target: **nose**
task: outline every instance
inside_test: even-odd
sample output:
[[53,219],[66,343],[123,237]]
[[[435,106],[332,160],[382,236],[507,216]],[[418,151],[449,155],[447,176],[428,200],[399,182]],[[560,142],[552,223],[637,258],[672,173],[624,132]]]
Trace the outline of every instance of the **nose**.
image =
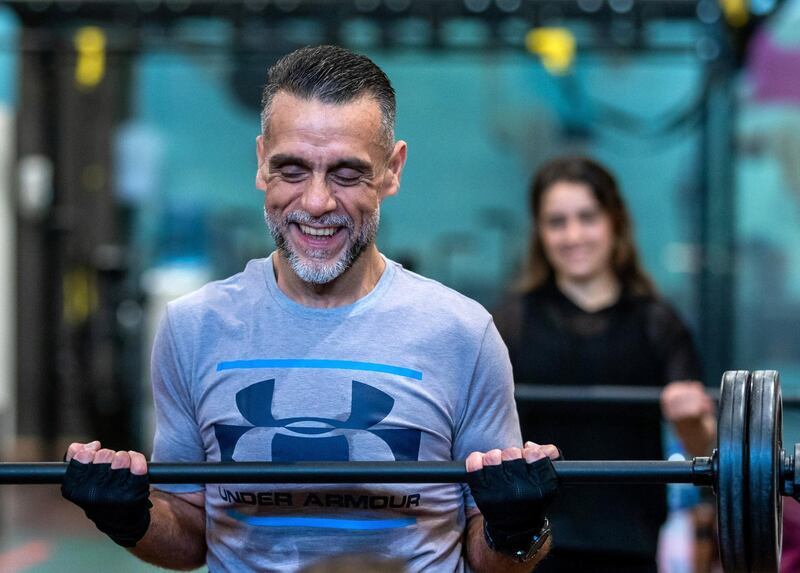
[[567,242],[571,244],[579,242],[582,239],[583,229],[582,225],[580,221],[574,218],[571,218],[567,221],[564,235]]
[[336,200],[324,176],[315,176],[314,175],[309,182],[303,193],[301,201],[304,210],[313,216],[320,216],[324,214],[335,210],[337,205]]

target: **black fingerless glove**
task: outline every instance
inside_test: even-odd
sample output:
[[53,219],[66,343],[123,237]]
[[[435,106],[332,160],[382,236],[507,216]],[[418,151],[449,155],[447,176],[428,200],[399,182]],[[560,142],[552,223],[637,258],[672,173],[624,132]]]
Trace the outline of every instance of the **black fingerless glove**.
[[543,458],[529,464],[523,459],[505,461],[498,465],[485,466],[482,470],[467,473],[467,480],[474,499],[484,518],[486,538],[492,547],[505,552],[516,552],[530,545],[531,541],[542,529],[546,521],[545,514],[546,509],[558,492],[558,479],[550,459]]
[[94,522],[99,530],[106,534],[116,543],[124,547],[133,547],[145,535],[150,523],[149,479],[147,475],[136,475],[131,473],[129,469],[111,469],[110,464],[83,464],[73,460],[68,465],[61,489],[63,497],[81,507],[88,518]]

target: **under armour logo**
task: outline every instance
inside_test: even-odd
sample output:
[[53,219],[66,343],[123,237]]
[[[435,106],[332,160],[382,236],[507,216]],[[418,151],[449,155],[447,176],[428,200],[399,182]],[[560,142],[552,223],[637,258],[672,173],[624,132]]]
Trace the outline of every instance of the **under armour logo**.
[[[251,425],[244,426],[223,424],[214,424],[215,434],[220,447],[221,461],[232,461],[235,448],[240,439],[249,431],[255,428],[280,428],[286,431],[274,434],[271,441],[271,460],[277,462],[314,461],[349,461],[350,455],[346,432],[365,431],[381,439],[390,449],[396,461],[418,461],[421,431],[410,429],[377,429],[373,428],[389,415],[394,405],[394,399],[384,392],[366,384],[353,380],[350,416],[345,420],[341,420],[311,416],[276,419],[272,413],[275,380],[269,379],[254,384],[239,391],[236,395],[236,404],[241,414]],[[334,432],[336,436],[316,437],[312,436]]]

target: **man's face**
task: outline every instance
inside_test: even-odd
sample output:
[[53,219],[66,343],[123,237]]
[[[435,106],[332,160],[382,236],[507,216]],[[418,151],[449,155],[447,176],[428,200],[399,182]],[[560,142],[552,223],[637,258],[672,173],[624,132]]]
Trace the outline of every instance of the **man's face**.
[[265,193],[265,220],[278,249],[302,281],[318,284],[328,283],[344,273],[374,241],[378,228],[380,203],[387,196],[396,193],[405,157],[405,143],[398,142],[390,154],[383,145],[380,108],[375,100],[366,97],[341,105],[323,103],[317,100],[305,100],[280,91],[273,99],[268,139],[261,135],[257,140],[258,168],[255,185]]

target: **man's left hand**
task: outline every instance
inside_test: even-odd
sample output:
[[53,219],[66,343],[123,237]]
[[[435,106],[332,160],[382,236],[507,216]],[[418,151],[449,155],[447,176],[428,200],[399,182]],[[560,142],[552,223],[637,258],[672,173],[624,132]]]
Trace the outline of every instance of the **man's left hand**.
[[503,548],[521,546],[530,541],[544,526],[546,509],[558,492],[558,479],[551,462],[561,456],[555,445],[540,445],[527,441],[523,448],[493,449],[485,453],[474,452],[466,459],[467,479],[474,499],[485,520],[487,533],[496,546]]

